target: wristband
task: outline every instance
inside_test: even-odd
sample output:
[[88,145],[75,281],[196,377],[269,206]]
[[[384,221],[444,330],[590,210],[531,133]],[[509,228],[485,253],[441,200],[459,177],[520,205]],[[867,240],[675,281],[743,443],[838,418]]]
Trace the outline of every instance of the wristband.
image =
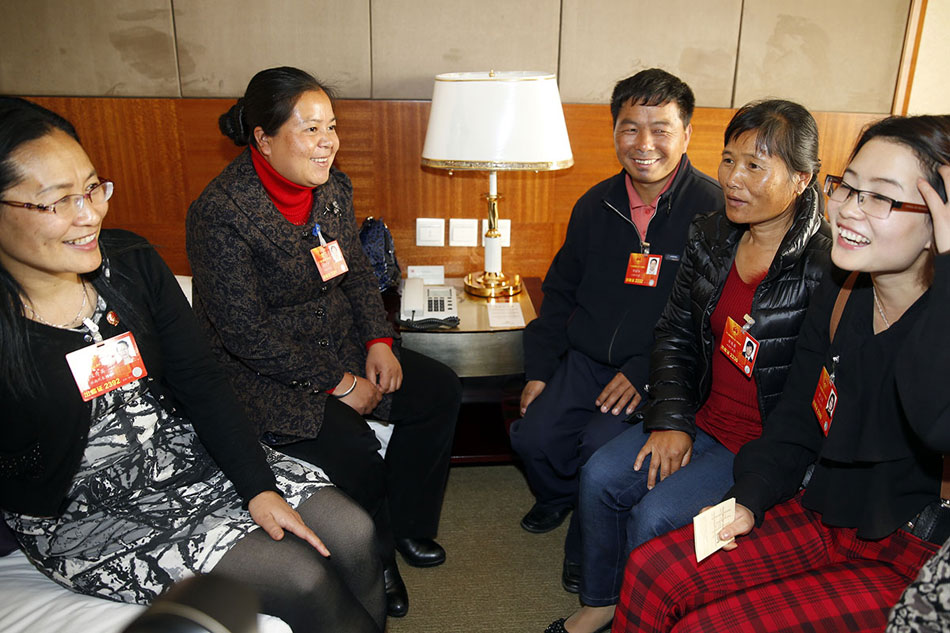
[[354,375],[352,383],[347,390],[342,393],[338,394],[334,393],[333,395],[338,398],[342,398],[347,396],[355,389],[357,384],[357,380],[358,380],[356,375]]

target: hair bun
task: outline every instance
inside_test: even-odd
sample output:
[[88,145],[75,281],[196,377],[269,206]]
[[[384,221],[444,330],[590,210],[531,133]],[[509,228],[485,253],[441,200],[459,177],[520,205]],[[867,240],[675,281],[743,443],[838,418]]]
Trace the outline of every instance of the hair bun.
[[244,98],[242,97],[225,113],[220,116],[218,120],[219,129],[223,134],[234,142],[237,146],[244,146],[249,144],[249,133],[244,118]]

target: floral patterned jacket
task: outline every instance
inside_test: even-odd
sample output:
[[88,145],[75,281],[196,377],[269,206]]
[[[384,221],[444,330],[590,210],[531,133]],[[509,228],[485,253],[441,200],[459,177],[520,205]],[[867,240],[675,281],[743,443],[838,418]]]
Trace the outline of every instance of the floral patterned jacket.
[[[321,427],[327,392],[341,382],[344,371],[365,376],[366,342],[395,335],[386,317],[374,275],[360,245],[352,203],[352,184],[345,174],[332,168],[328,182],[316,189],[309,221],[299,227],[286,220],[270,200],[246,150],[221,172],[189,207],[186,223],[187,251],[193,274],[194,310],[249,416],[266,443],[279,444],[316,436]],[[338,240],[350,271],[324,283],[309,250],[320,244],[313,227],[318,223],[325,241]],[[388,420],[391,397],[386,396],[370,417]]]

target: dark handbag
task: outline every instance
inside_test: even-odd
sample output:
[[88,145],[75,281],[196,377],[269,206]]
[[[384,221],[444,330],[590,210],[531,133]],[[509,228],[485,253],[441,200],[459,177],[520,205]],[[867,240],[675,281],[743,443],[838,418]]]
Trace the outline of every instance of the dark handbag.
[[950,536],[950,500],[940,499],[929,503],[915,518],[908,522],[905,528],[912,534],[923,540],[940,545],[947,541]]
[[360,242],[377,278],[378,289],[382,292],[398,287],[401,275],[401,271],[395,254],[393,238],[388,228],[382,219],[376,219],[370,216],[363,221],[359,231]]

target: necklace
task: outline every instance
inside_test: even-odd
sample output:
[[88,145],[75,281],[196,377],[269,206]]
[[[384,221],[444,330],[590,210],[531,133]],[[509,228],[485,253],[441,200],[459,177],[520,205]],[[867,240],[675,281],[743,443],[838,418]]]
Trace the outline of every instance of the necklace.
[[45,325],[61,329],[67,329],[81,319],[88,303],[88,294],[85,280],[81,277],[82,293],[82,300],[80,308],[75,317],[69,321],[60,325],[54,324],[48,321],[41,316],[32,305],[27,305],[33,318],[37,321]]
[[876,290],[872,285],[872,293],[875,305],[878,312],[884,324],[886,329],[890,327],[890,324],[885,314],[876,292]]

